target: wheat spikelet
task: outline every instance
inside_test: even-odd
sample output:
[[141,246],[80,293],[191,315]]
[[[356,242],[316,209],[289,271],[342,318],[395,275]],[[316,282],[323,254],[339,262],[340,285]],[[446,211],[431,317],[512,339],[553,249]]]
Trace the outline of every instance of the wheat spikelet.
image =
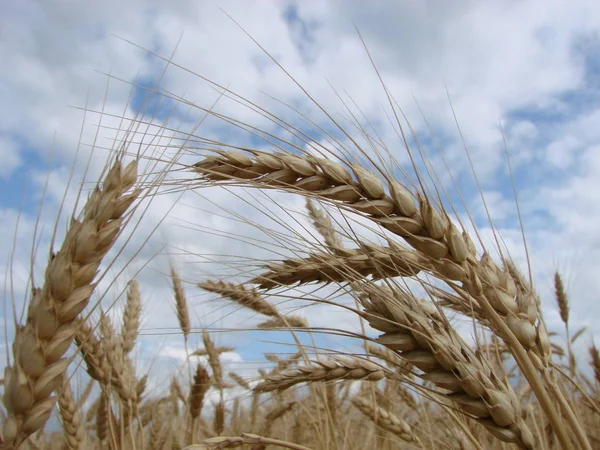
[[167,408],[165,404],[160,402],[156,405],[156,409],[152,415],[152,420],[150,429],[148,446],[148,450],[161,450],[163,447],[164,435],[167,433],[163,431],[165,427],[165,423],[169,424],[165,419]]
[[336,231],[330,218],[323,210],[315,206],[315,202],[307,198],[306,201],[306,207],[309,212],[309,216],[312,221],[314,226],[323,238],[326,246],[334,253],[343,248],[343,244],[339,235]]
[[60,413],[62,418],[62,423],[65,434],[66,445],[69,450],[80,450],[85,439],[85,431],[75,404],[68,377],[63,374],[63,383],[58,400]]
[[364,380],[375,381],[384,378],[384,373],[380,366],[363,359],[355,358],[337,358],[332,360],[315,361],[313,365],[300,367],[269,375],[264,380],[254,387],[254,391],[259,392],[268,392],[278,390],[285,390],[299,383],[306,382],[329,381],[342,379],[351,380]]
[[70,361],[63,357],[74,337],[76,330],[75,320],[87,305],[95,286],[93,282],[101,262],[120,233],[126,211],[139,195],[138,191],[127,194],[137,180],[137,160],[123,168],[120,161],[116,160],[103,181],[102,186],[95,189],[86,202],[81,220],[72,220],[60,250],[50,258],[45,274],[43,287],[34,289],[27,313],[25,325],[17,327],[13,347],[13,366],[7,366],[5,373],[5,389],[3,400],[8,417],[4,425],[3,437],[6,446],[18,447],[28,436],[42,427],[48,419],[57,398],[51,394],[62,384],[62,376]]
[[93,330],[84,322],[79,321],[75,337],[75,341],[86,364],[87,373],[103,387],[109,386],[111,380],[112,369],[110,365],[101,343],[94,334]]
[[411,427],[404,421],[382,408],[362,397],[354,397],[352,400],[352,404],[358,408],[363,414],[383,429],[392,433],[404,441],[411,442],[415,440]]
[[210,386],[210,377],[203,365],[199,363],[196,370],[191,388],[188,402],[190,414],[193,420],[197,419],[200,415],[203,407],[205,395]]
[[[262,428],[261,435],[266,435],[270,434],[275,421],[282,417],[292,410],[292,409],[297,402],[293,401],[288,403],[279,405],[269,411],[266,416],[265,421]],[[251,450],[265,450],[267,447],[267,445],[263,443],[252,445]]]
[[122,336],[122,350],[125,355],[129,354],[133,348],[138,334],[140,320],[141,306],[139,284],[135,279],[129,282],[129,288],[127,294],[127,301],[123,316],[123,321],[121,334]]
[[138,379],[137,381],[135,390],[137,403],[141,403],[140,402],[146,390],[147,386],[148,379],[148,375],[147,374]]
[[224,430],[225,426],[225,407],[223,401],[220,401],[215,407],[214,414],[213,427],[216,435],[221,435]]
[[292,328],[308,328],[308,323],[303,317],[287,315],[287,316],[267,320],[258,324],[256,328],[263,329]]
[[208,357],[208,361],[212,371],[213,382],[218,389],[223,389],[225,385],[224,383],[223,376],[222,366],[220,361],[219,354],[215,346],[208,333],[205,330],[203,333],[203,341],[206,352]]
[[[537,349],[541,354],[534,362],[540,366],[548,362],[543,348],[538,343],[547,340],[544,327],[535,325],[539,317],[538,305],[531,292],[518,290],[513,278],[507,271],[499,268],[485,252],[481,259],[476,259],[475,248],[467,233],[460,233],[448,219],[445,212],[440,213],[424,194],[417,193],[418,207],[406,188],[394,181],[388,181],[388,195],[381,180],[375,174],[356,164],[349,164],[352,174],[342,164],[309,155],[276,154],[251,150],[251,156],[237,151],[218,151],[218,156],[210,156],[191,167],[210,183],[224,183],[228,181],[261,188],[277,188],[330,201],[365,216],[403,238],[429,261],[421,266],[452,280],[458,281],[462,284],[453,286],[472,302],[489,306],[505,323],[501,326],[493,316],[490,322],[496,332],[504,339],[511,339],[507,332],[512,333],[525,349]],[[326,277],[317,273],[320,268],[308,267],[314,282]],[[286,272],[286,276],[294,280],[294,273]],[[486,317],[489,310],[483,307]]]
[[350,281],[370,276],[375,279],[399,276],[413,276],[418,274],[423,266],[421,258],[414,252],[409,251],[398,246],[392,249],[369,244],[365,244],[362,249],[338,249],[335,255],[327,253],[316,253],[304,258],[289,259],[277,264],[269,264],[269,271],[251,279],[250,283],[255,284],[264,289],[268,289],[282,285],[304,284],[314,282],[335,282]]
[[106,440],[108,438],[109,430],[109,424],[111,412],[110,411],[110,397],[104,392],[102,392],[98,403],[98,407],[96,415],[96,434],[98,438],[101,442]]
[[177,317],[186,343],[191,329],[191,325],[187,301],[181,280],[178,274],[172,266],[171,269],[171,276],[176,305]]
[[254,289],[246,287],[242,285],[219,280],[208,280],[198,283],[198,287],[208,291],[216,293],[232,300],[241,305],[261,314],[268,316],[277,316],[278,312],[276,308],[264,299],[261,294]]
[[565,290],[561,275],[557,271],[554,275],[554,283],[555,293],[561,319],[564,324],[568,324],[569,320],[569,310],[570,310],[568,298]]
[[242,377],[238,374],[234,372],[229,372],[229,377],[233,379],[237,384],[247,390],[251,390],[250,384]]
[[307,328],[306,320],[296,316],[282,315],[277,308],[265,300],[261,294],[255,289],[246,287],[240,284],[235,284],[220,280],[207,280],[202,282],[198,283],[198,287],[208,291],[220,294],[253,311],[274,318],[258,324],[258,328],[262,328],[266,329],[273,328],[283,328],[287,327],[296,328]]

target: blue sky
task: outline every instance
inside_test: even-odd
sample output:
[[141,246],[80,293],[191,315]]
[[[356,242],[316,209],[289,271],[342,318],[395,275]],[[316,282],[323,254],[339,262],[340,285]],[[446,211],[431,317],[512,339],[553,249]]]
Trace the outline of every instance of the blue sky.
[[[78,146],[83,117],[81,107],[122,115],[131,89],[124,80],[151,87],[161,78],[165,63],[115,36],[119,36],[168,57],[177,47],[173,61],[285,116],[317,139],[320,133],[299,121],[290,110],[265,96],[264,92],[302,111],[328,131],[335,129],[290,80],[220,11],[219,6],[230,14],[295,76],[327,110],[339,117],[347,113],[329,83],[347,102],[350,96],[401,162],[407,158],[388,118],[391,109],[353,25],[357,25],[389,89],[430,153],[445,183],[450,181],[413,98],[417,100],[484,236],[491,236],[447,97],[447,89],[493,216],[515,259],[523,266],[525,260],[499,123],[503,125],[521,203],[537,285],[546,305],[546,319],[553,330],[561,327],[550,291],[553,270],[563,271],[572,299],[572,328],[589,327],[576,350],[583,358],[600,321],[600,307],[595,293],[600,290],[598,251],[600,247],[600,81],[600,8],[595,1],[501,1],[495,2],[397,1],[365,2],[310,1],[296,2],[230,1],[216,2],[100,1],[3,2],[0,6],[0,59],[8,70],[0,71],[0,161],[0,228],[6,237],[0,245],[0,255],[6,271],[19,207],[26,189],[14,263],[15,300],[24,299],[32,235],[52,148],[54,153],[46,209],[40,220],[45,231],[51,230],[68,171]],[[260,231],[216,217],[217,210],[198,195],[189,194],[153,236],[141,255],[150,259],[153,251],[166,244],[185,279],[193,283],[208,276],[206,267],[180,251],[220,256],[235,251],[246,257],[256,256],[248,246],[201,234],[200,227],[219,226],[259,240]],[[164,256],[138,275],[147,298],[143,322],[148,335],[159,329],[177,329],[166,277],[159,277],[169,259]],[[208,108],[219,95],[204,81],[172,65],[161,80],[161,88]],[[242,326],[259,322],[256,317],[223,306],[221,301],[189,288],[198,326],[207,325],[223,326],[222,317]],[[184,354],[180,338],[151,338],[140,348],[146,362]],[[355,325],[350,315],[323,307],[301,310],[315,326]],[[256,144],[261,142],[211,119],[197,132],[209,138]],[[277,131],[269,121],[234,102],[222,99],[217,110],[255,126]],[[143,223],[141,235],[146,237],[176,199],[172,197],[156,198]],[[181,107],[169,125],[191,129],[202,112]],[[254,362],[265,345],[250,344],[231,357],[232,363]],[[87,113],[81,141],[92,143],[100,115]],[[138,87],[126,113],[131,118],[144,104],[148,92]],[[94,180],[107,155],[100,149],[93,154],[89,180]],[[239,201],[234,209],[267,226],[268,219]],[[275,194],[282,208],[302,210],[302,199]],[[82,145],[74,180],[80,181],[90,147]],[[216,203],[237,201],[231,193],[203,193]],[[110,145],[111,128],[102,128],[98,147]],[[157,119],[164,119],[174,102],[161,103]],[[105,116],[101,122],[109,127],[118,126],[118,120]],[[43,267],[47,241],[43,240],[38,266]],[[218,333],[225,344],[234,339],[226,333]],[[269,340],[270,336],[252,333],[247,337]],[[125,276],[136,274],[137,267],[126,270]],[[259,255],[274,255],[265,247]],[[107,87],[106,72],[114,75]],[[195,230],[181,222],[198,224]]]

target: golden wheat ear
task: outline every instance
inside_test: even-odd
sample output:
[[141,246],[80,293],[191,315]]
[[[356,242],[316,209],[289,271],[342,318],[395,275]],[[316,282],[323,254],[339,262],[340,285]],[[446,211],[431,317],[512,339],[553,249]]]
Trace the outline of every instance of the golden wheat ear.
[[118,158],[108,172],[101,185],[92,192],[84,206],[82,218],[71,221],[60,250],[51,257],[46,269],[43,284],[40,288],[34,288],[27,312],[25,324],[17,327],[12,349],[13,363],[5,368],[5,388],[3,400],[7,415],[3,430],[4,445],[16,449],[29,436],[41,428],[47,421],[57,399],[53,394],[60,386],[71,359],[64,357],[76,334],[78,316],[85,309],[96,286],[95,281],[101,263],[121,232],[127,211],[140,194],[140,190],[134,189],[137,179],[138,162],[134,161],[124,167]]

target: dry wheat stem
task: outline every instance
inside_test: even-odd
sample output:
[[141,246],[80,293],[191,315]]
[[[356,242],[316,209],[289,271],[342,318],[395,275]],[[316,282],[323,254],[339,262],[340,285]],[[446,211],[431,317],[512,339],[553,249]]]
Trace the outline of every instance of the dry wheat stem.
[[106,175],[101,186],[96,188],[88,198],[80,220],[72,219],[60,250],[51,256],[45,273],[43,287],[34,289],[29,305],[25,325],[17,326],[13,348],[13,365],[5,368],[5,389],[3,400],[8,417],[3,428],[4,447],[15,448],[29,436],[45,424],[57,399],[52,393],[60,387],[69,361],[64,355],[74,338],[76,330],[75,320],[87,305],[95,286],[94,282],[101,262],[120,234],[126,212],[139,195],[139,191],[128,192],[137,181],[137,160],[124,167],[118,158]]

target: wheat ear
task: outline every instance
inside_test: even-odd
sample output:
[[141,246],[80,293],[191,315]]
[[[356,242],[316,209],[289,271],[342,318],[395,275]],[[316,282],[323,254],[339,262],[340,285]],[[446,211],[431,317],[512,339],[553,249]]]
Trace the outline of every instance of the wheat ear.
[[127,295],[127,300],[123,316],[123,321],[121,334],[122,336],[122,350],[125,355],[129,354],[133,348],[138,334],[141,310],[141,298],[138,281],[132,280],[129,284]]
[[266,301],[260,293],[255,288],[248,288],[242,285],[219,280],[207,280],[202,282],[198,283],[198,287],[210,292],[217,293],[255,312],[273,318],[258,325],[259,328],[280,328],[284,327],[301,328],[307,328],[307,323],[303,318],[296,316],[282,315],[280,311],[270,303]]
[[323,238],[326,246],[334,253],[343,248],[343,244],[339,234],[336,231],[330,217],[321,209],[316,207],[313,200],[306,198],[306,207],[309,212],[309,216],[312,221],[314,226]]
[[328,360],[316,361],[311,365],[299,367],[268,375],[262,382],[255,386],[254,391],[259,392],[268,392],[278,390],[284,390],[303,382],[330,381],[343,379],[350,380],[363,380],[376,381],[384,378],[384,370],[379,366],[366,360],[358,358],[336,358]]
[[354,397],[352,400],[352,404],[366,416],[373,421],[376,425],[389,432],[395,435],[404,441],[411,442],[415,440],[415,437],[412,432],[412,428],[407,423],[373,402],[369,401],[362,397]]
[[447,323],[436,308],[426,302],[419,301],[409,294],[396,289],[372,284],[361,286],[355,284],[355,289],[361,293],[359,298],[365,309],[365,318],[373,328],[385,332],[376,341],[394,351],[401,357],[423,372],[421,378],[432,383],[441,389],[440,394],[453,401],[462,412],[475,418],[500,440],[516,444],[525,449],[533,449],[535,444],[533,436],[524,420],[520,402],[513,389],[496,375],[492,373],[482,355],[476,355]]
[[176,306],[177,317],[185,340],[187,342],[191,327],[191,323],[189,313],[187,300],[180,277],[173,267],[171,269],[171,276]]
[[193,443],[195,439],[196,422],[201,414],[204,403],[205,396],[210,386],[210,377],[207,371],[202,364],[198,363],[192,384],[190,389],[190,393],[188,401],[188,407],[191,420],[191,424],[188,430],[188,443]]
[[58,400],[60,412],[65,435],[67,449],[72,450],[79,450],[82,446],[85,436],[85,431],[79,414],[77,411],[68,377],[63,374],[63,383]]
[[324,282],[322,283],[349,281],[356,280],[370,276],[374,279],[402,276],[410,277],[418,274],[423,266],[422,258],[415,252],[408,250],[396,245],[390,248],[365,243],[361,249],[338,249],[335,254],[321,252],[312,254],[305,258],[297,258],[285,260],[280,263],[267,265],[268,271],[249,281],[260,288],[267,289],[283,285],[304,284],[314,282]]
[[138,191],[127,193],[137,181],[137,160],[124,167],[118,159],[113,165],[104,179],[101,187],[97,187],[87,199],[81,220],[72,219],[60,250],[51,256],[45,273],[43,287],[34,289],[27,313],[25,325],[17,327],[13,347],[13,365],[5,368],[5,389],[3,400],[8,416],[3,429],[4,447],[16,448],[30,435],[42,427],[49,417],[56,401],[52,393],[61,386],[62,379],[70,360],[63,357],[72,342],[76,332],[75,320],[87,305],[95,287],[94,280],[101,262],[120,233],[126,212],[139,195]]

